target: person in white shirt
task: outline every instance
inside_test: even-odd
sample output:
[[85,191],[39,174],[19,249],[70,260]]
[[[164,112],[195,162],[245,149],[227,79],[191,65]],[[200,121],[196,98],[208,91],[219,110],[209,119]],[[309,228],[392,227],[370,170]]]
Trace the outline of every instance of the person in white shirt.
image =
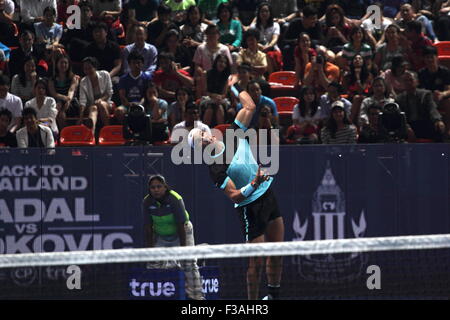
[[99,64],[97,59],[93,57],[87,57],[83,59],[83,70],[86,75],[81,81],[80,84],[80,123],[82,122],[85,108],[89,114],[89,119],[92,121],[89,126],[95,131],[98,116],[102,121],[104,126],[109,125],[109,117],[111,106],[111,98],[113,94],[112,82],[108,71],[102,70],[98,71],[97,69]]
[[173,144],[179,143],[183,141],[187,141],[188,133],[194,128],[198,128],[211,134],[211,130],[210,130],[209,126],[203,123],[199,119],[199,108],[195,104],[191,102],[186,107],[186,111],[184,117],[185,120],[177,124],[173,128],[172,133],[169,141]]
[[54,140],[52,132],[50,128],[44,125],[39,124],[36,111],[32,108],[25,108],[22,113],[22,118],[23,116],[25,126],[17,131],[16,137],[17,141],[17,147],[22,148],[35,147],[54,148],[55,146]]
[[20,0],[19,4],[20,10],[20,15],[24,23],[28,24],[40,22],[44,22],[44,9],[47,7],[52,7],[57,11],[57,0]]
[[48,85],[46,80],[42,79],[38,79],[34,86],[34,93],[35,97],[25,103],[25,108],[31,108],[35,109],[37,114],[37,118],[40,124],[45,125],[50,128],[55,136],[57,136],[58,130],[56,118],[58,111],[56,107],[56,102],[54,98],[48,96]]
[[9,94],[10,84],[10,80],[8,76],[4,75],[0,75],[0,108],[4,108],[8,110],[12,113],[13,118],[8,129],[13,133],[20,127],[21,119],[21,115],[23,107],[22,100],[18,97],[10,93]]

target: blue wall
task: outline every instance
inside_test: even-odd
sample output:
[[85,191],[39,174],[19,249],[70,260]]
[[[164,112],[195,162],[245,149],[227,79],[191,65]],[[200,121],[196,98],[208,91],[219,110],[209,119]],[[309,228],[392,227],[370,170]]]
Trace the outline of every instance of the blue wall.
[[[171,147],[103,147],[99,148],[57,148],[55,155],[36,150],[0,149],[0,254],[4,253],[143,247],[143,234],[141,201],[146,192],[146,184],[149,174],[162,173],[173,188],[182,195],[194,225],[197,244],[242,243],[239,219],[231,201],[211,183],[206,165],[174,165],[171,160]],[[450,233],[449,196],[449,166],[450,144],[399,145],[320,146],[280,146],[280,168],[273,185],[285,223],[285,241],[318,239]],[[308,278],[307,272],[319,277],[327,277],[315,268],[308,271],[312,261],[293,260],[288,263],[303,280]],[[359,277],[365,274],[362,267],[368,265],[368,258],[361,255],[357,260],[347,260],[359,270],[351,271]],[[78,188],[68,190],[51,184],[71,178]],[[444,279],[450,277],[448,269]]]

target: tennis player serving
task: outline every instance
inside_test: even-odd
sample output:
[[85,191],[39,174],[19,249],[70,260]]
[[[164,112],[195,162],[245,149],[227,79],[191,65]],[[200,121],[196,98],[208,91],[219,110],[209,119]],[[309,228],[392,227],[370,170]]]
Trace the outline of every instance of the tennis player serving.
[[[284,223],[274,194],[270,188],[273,178],[265,174],[254,158],[250,145],[245,138],[239,137],[240,133],[247,131],[256,109],[256,105],[248,93],[238,87],[240,103],[244,106],[237,115],[234,122],[226,131],[233,130],[239,142],[227,144],[227,133],[223,142],[214,136],[197,128],[192,129],[188,136],[188,143],[195,148],[200,148],[213,145],[215,152],[213,158],[223,156],[231,152],[225,152],[227,147],[233,147],[232,157],[231,161],[219,161],[209,165],[210,175],[216,186],[223,190],[229,199],[233,201],[241,219],[244,235],[247,243],[279,242],[284,240]],[[268,294],[265,299],[279,299],[282,268],[282,257],[266,257],[266,274],[268,286]],[[262,269],[264,265],[264,257],[251,257],[249,261],[247,273],[247,293],[250,300],[258,299],[259,293],[259,286]]]

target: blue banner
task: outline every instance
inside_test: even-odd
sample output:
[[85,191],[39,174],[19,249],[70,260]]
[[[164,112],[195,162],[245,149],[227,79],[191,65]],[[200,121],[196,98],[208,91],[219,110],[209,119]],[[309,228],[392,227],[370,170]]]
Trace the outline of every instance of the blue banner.
[[[0,254],[15,253],[113,249],[144,247],[142,200],[147,193],[147,180],[150,175],[160,173],[165,176],[170,186],[182,196],[193,223],[196,243],[222,244],[243,242],[240,221],[231,201],[220,190],[213,186],[206,165],[175,165],[171,158],[171,147],[96,147],[92,148],[57,148],[54,154],[35,149],[0,149]],[[281,146],[279,170],[272,185],[285,223],[285,241],[292,241],[406,235],[450,233],[449,190],[449,164],[450,146],[446,144],[392,145],[314,146]],[[300,281],[351,281],[362,276],[370,262],[370,256],[359,254],[334,258],[333,263],[327,257],[289,258],[286,265]],[[0,280],[21,288],[23,293],[34,285],[56,282],[61,283],[68,278],[64,268],[21,268],[11,271],[0,270]],[[96,271],[85,268],[94,285],[97,280]],[[330,265],[340,270],[337,275],[330,276]],[[245,275],[240,284],[245,293]],[[226,288],[221,297],[227,296]],[[98,293],[95,288],[90,293]]]

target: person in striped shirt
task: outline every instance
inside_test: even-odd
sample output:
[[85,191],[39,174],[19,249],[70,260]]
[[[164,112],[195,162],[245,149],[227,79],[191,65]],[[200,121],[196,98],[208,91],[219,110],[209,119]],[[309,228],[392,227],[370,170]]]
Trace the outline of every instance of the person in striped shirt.
[[325,126],[321,131],[321,139],[323,144],[352,144],[356,143],[357,139],[357,132],[356,127],[352,125],[348,117],[344,107],[344,102],[337,100],[332,105],[331,114]]
[[349,33],[350,42],[346,43],[343,48],[341,52],[337,54],[336,61],[338,65],[342,68],[348,69],[350,63],[354,57],[359,53],[364,59],[368,57],[372,57],[373,52],[370,44],[373,44],[373,48],[376,42],[372,35],[366,32],[363,28],[357,26],[353,26]]

